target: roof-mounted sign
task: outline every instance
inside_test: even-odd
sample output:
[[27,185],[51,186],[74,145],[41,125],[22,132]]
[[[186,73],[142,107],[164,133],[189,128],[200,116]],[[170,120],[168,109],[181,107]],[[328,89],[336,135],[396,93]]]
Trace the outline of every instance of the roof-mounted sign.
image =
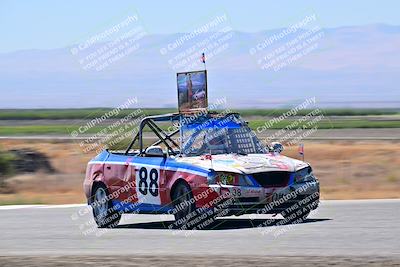
[[207,73],[205,69],[201,71],[197,71],[177,73],[178,104],[178,109],[180,113],[189,113],[198,111],[203,110],[208,108],[207,89]]

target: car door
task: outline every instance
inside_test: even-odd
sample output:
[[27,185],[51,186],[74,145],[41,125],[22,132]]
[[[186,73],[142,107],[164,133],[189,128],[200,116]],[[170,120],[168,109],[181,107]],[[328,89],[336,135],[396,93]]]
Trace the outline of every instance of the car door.
[[162,157],[138,157],[133,160],[133,162],[135,173],[135,189],[138,203],[144,204],[159,205],[163,205],[163,195],[165,191],[164,183],[165,177],[164,171],[165,163],[165,159]]

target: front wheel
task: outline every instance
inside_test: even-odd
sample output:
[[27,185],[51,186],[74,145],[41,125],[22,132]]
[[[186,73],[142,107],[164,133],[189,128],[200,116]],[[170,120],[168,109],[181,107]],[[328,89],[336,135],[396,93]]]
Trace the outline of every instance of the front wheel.
[[186,228],[187,224],[190,220],[195,214],[194,213],[196,212],[195,203],[192,193],[188,185],[182,182],[180,182],[175,188],[173,194],[173,205],[174,207],[173,211],[175,219],[175,223],[178,228]]
[[105,185],[101,184],[95,186],[93,192],[90,203],[92,207],[94,219],[99,228],[106,228],[104,227],[111,228],[117,226],[121,218],[121,214],[115,210],[111,199],[108,198],[108,191]]

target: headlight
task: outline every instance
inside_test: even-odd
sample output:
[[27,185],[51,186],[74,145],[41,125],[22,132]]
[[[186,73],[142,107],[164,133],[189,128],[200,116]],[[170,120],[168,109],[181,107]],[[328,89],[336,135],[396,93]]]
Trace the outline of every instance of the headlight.
[[297,183],[311,182],[316,180],[316,179],[313,174],[311,167],[307,167],[307,168],[302,169],[296,172],[294,177],[294,181]]

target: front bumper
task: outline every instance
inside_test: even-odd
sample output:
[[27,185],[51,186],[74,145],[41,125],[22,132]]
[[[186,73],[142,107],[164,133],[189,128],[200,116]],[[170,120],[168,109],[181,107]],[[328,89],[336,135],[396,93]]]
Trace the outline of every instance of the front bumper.
[[219,188],[215,188],[221,194],[228,191],[231,193],[220,206],[222,209],[226,209],[229,215],[254,214],[273,214],[280,213],[291,208],[306,208],[309,210],[313,210],[318,207],[320,196],[319,181],[313,181],[311,182],[299,183],[280,188],[262,188],[219,185]]

